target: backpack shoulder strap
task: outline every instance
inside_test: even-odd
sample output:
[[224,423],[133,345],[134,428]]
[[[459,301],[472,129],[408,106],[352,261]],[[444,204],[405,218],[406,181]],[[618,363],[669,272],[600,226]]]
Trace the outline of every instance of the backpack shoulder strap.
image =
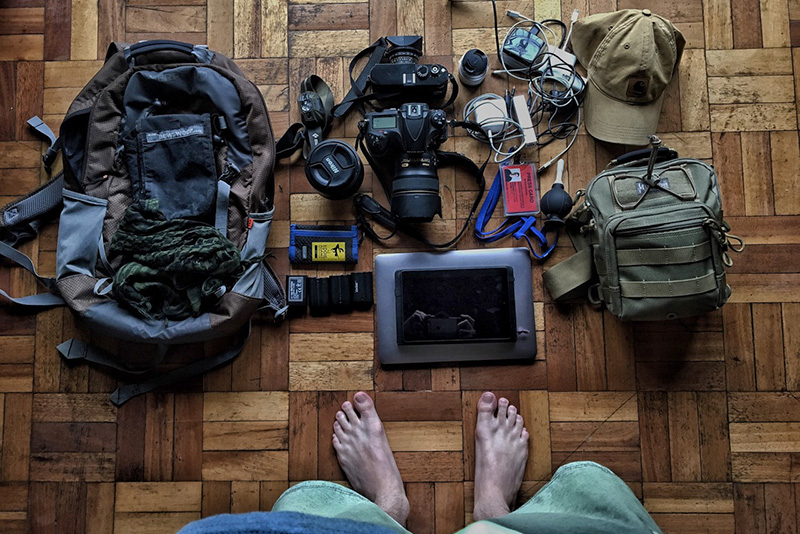
[[50,293],[39,294],[16,298],[12,297],[0,288],[0,297],[20,307],[31,309],[44,309],[64,305],[64,301],[57,295],[55,279],[39,275],[31,259],[14,248],[18,243],[36,236],[39,230],[62,206],[63,176],[60,174],[36,190],[0,208],[0,257],[32,273],[40,283],[47,287]]
[[64,186],[63,174],[59,173],[57,176],[35,190],[15,200],[0,208],[0,242],[7,244],[12,247],[25,240],[36,236],[39,230],[47,221],[52,214],[61,208],[62,202],[62,194]]

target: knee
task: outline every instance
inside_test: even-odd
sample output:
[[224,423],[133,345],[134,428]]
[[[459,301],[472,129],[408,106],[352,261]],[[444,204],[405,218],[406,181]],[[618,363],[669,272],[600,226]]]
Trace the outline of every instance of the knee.
[[613,471],[602,465],[592,461],[576,461],[561,466],[555,473],[554,478],[557,476],[592,477],[613,477],[615,480],[619,478]]

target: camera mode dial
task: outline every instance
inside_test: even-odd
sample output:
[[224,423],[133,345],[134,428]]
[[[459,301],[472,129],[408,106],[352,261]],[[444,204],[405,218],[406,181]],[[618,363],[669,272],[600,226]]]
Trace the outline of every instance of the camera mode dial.
[[367,135],[367,141],[369,148],[372,153],[376,155],[380,155],[384,154],[387,148],[388,142],[386,135],[382,133],[371,133]]
[[431,123],[435,126],[439,128],[444,127],[446,123],[446,116],[444,110],[433,110],[431,113]]

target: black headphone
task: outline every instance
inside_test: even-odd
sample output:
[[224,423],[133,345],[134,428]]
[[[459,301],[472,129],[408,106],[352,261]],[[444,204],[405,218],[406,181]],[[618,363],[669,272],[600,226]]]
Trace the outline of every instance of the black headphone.
[[288,157],[302,146],[306,161],[305,174],[312,186],[325,198],[336,200],[348,198],[355,194],[362,184],[364,175],[363,163],[353,147],[340,140],[323,140],[324,135],[330,130],[333,118],[334,97],[329,87],[318,75],[312,75],[301,81],[301,91],[298,101],[302,121],[291,126],[277,144],[276,153],[278,159]]

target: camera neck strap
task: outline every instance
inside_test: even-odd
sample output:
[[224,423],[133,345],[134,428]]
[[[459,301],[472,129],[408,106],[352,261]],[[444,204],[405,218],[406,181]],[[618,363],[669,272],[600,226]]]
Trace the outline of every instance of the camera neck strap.
[[[389,210],[382,206],[372,197],[362,194],[356,195],[354,201],[358,225],[366,235],[375,241],[381,241],[389,239],[399,232],[432,248],[441,249],[449,248],[456,244],[465,233],[483,197],[485,190],[485,183],[484,172],[488,159],[480,167],[474,162],[462,154],[454,152],[442,151],[437,151],[437,156],[442,167],[458,165],[462,167],[474,177],[478,186],[478,192],[462,228],[454,238],[444,243],[435,243],[430,241],[418,228],[402,221]],[[386,188],[388,183],[380,169],[364,147],[362,139],[360,135],[355,144],[360,146],[373,170],[390,198],[390,190]],[[370,219],[391,231],[388,236],[379,236],[375,231],[371,223]]]
[[[370,101],[392,99],[401,97],[402,93],[398,92],[390,93],[365,93],[369,82],[369,76],[374,66],[382,62],[388,47],[388,42],[384,36],[356,55],[349,64],[349,76],[351,88],[343,100],[333,108],[333,118],[340,118],[347,114],[355,104],[363,111],[361,104],[370,104]],[[454,103],[458,95],[459,87],[452,73],[448,73],[448,79],[452,90],[449,98],[441,105],[436,107],[443,109]],[[357,63],[365,57],[369,57],[368,61],[355,80],[353,74]]]
[[290,126],[276,144],[276,156],[278,160],[289,157],[302,147],[304,156],[322,140],[323,136],[330,128],[333,121],[334,96],[330,88],[322,78],[316,75],[311,75],[301,81],[301,92],[298,98],[301,116],[301,121]]
[[[349,91],[341,103],[334,107],[333,114],[335,118],[340,118],[347,114],[353,105],[365,101],[365,93],[369,79],[369,75],[373,67],[382,61],[388,46],[388,42],[385,37],[381,37],[371,45],[360,52],[351,60],[349,67],[349,75],[351,87]],[[365,57],[369,57],[368,61],[360,73],[357,79],[353,79],[353,72],[356,64]]]

